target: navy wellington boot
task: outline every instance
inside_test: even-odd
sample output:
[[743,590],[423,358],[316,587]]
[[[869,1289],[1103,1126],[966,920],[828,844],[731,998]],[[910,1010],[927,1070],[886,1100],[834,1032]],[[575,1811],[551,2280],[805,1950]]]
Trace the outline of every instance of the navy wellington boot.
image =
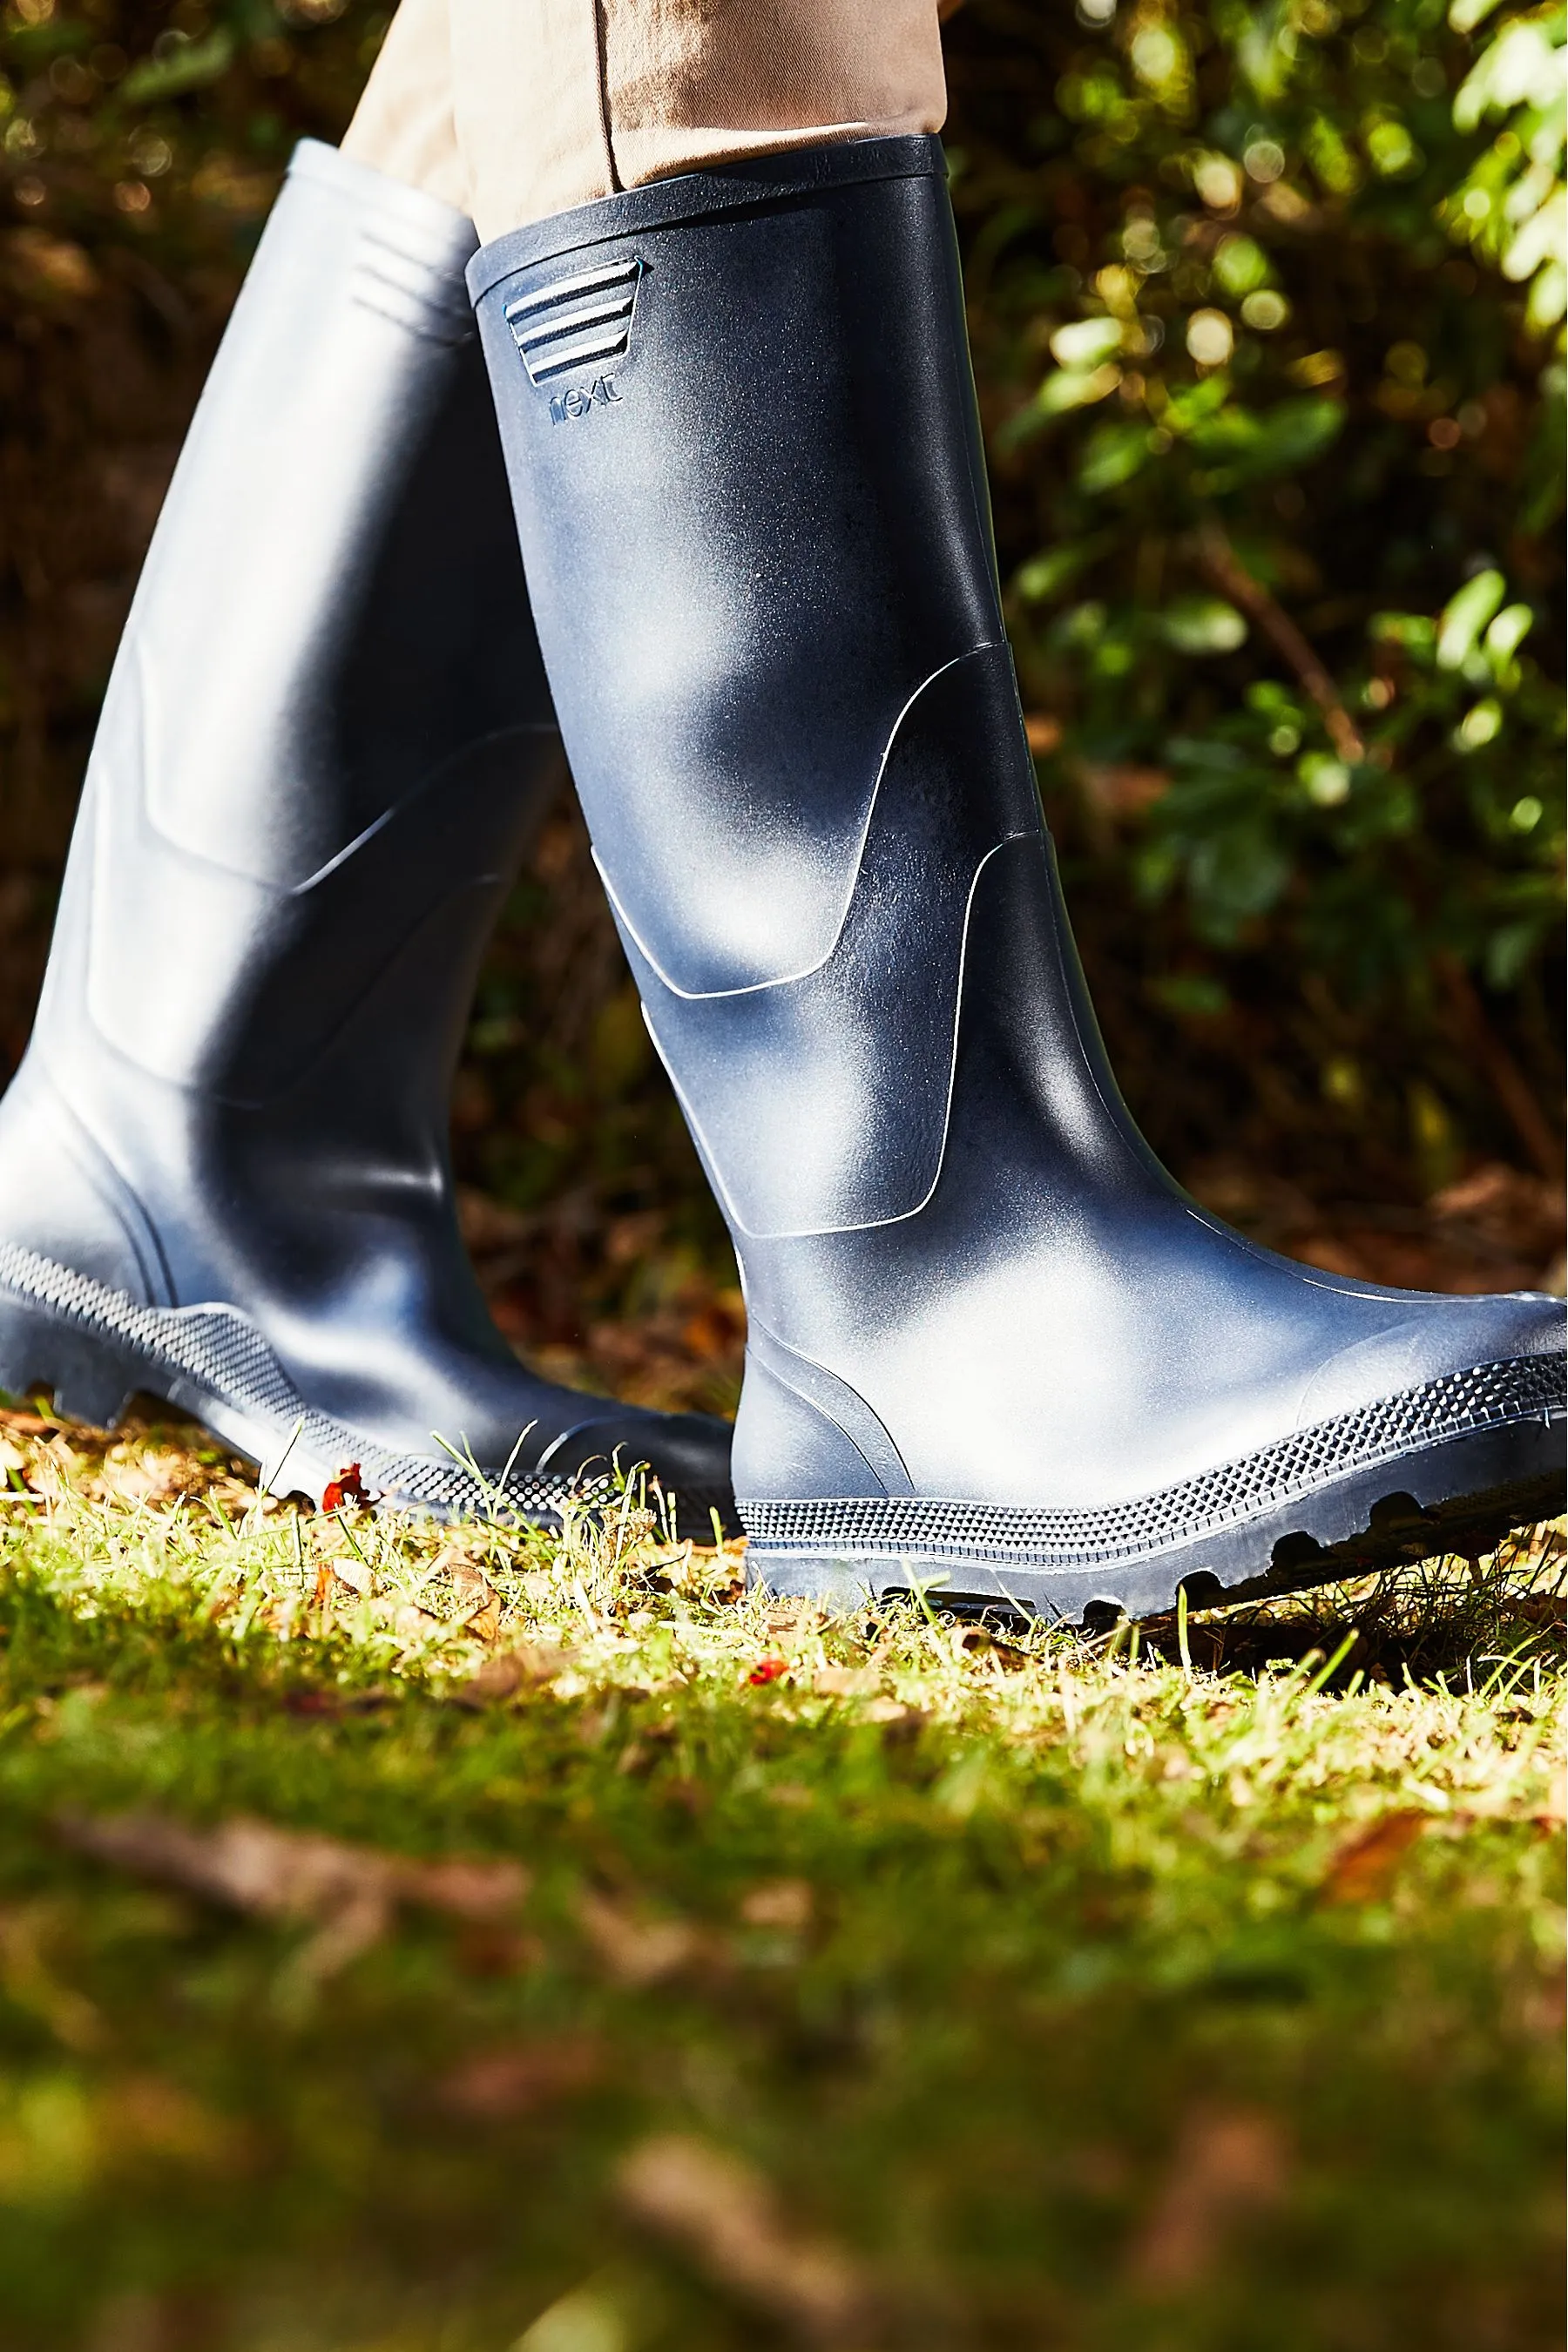
[[750,1339],[733,1469],[752,1570],[776,1590],[831,1596],[922,1584],[1075,1617],[1097,1604],[1156,1611],[1187,1580],[1198,1593],[1405,1547],[1468,1549],[1560,1505],[1563,1330],[1550,1297],[1443,1297],[1356,1284],[1270,1255],[1208,1216],[1160,1169],[1119,1097],[1085,997],[1039,809],[1001,615],[943,159],[933,139],[826,146],[653,184],[500,238],[469,265],[539,632],[567,748],[649,1024],[731,1227],[744,1278]]
[[461,275],[475,236],[460,215],[322,146],[303,145],[268,224],[192,427],[136,593],[91,759],[35,1036],[0,1111],[0,1386],[49,1385],[64,1409],[111,1424],[137,1390],[184,1405],[285,1487],[316,1493],[349,1462],[389,1500],[450,1512],[479,1505],[505,1469],[508,1507],[548,1518],[573,1489],[646,1462],[678,1497],[689,1532],[730,1511],[728,1427],[704,1416],[665,1417],[546,1384],[521,1366],[490,1320],[457,1233],[447,1143],[447,1094],[482,946],[560,764],[559,740],[529,613],[490,403]]

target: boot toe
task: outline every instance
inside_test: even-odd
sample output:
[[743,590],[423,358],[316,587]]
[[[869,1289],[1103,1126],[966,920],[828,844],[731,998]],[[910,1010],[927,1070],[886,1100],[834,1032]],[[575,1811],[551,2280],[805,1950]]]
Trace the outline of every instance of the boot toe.
[[1564,1341],[1564,1302],[1545,1294],[1523,1292],[1475,1297],[1412,1296],[1410,1313],[1393,1325],[1335,1351],[1311,1378],[1301,1398],[1297,1424],[1303,1427],[1389,1396],[1468,1374],[1483,1367],[1562,1354]]

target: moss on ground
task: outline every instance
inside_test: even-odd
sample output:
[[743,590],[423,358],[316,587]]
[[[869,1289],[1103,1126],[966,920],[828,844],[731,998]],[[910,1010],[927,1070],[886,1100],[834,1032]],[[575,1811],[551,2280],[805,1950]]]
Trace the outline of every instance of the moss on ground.
[[36,2352],[725,2352],[757,2346],[1259,2352],[1555,2346],[1560,2341],[1561,1531],[1542,1528],[1499,1555],[1107,1639],[967,1628],[908,1607],[847,1622],[747,1598],[735,1551],[693,1550],[631,1505],[610,1528],[412,1528],[268,1502],[189,1427],[142,1423],[115,1443],[16,1412],[5,1418],[0,1656],[0,2344]]

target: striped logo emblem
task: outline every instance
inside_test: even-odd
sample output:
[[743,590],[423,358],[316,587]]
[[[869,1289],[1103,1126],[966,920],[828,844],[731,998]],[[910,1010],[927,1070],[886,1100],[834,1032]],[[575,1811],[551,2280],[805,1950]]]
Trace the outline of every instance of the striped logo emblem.
[[643,263],[635,257],[611,263],[563,279],[506,305],[504,315],[533,384],[542,385],[571,370],[600,365],[626,352]]

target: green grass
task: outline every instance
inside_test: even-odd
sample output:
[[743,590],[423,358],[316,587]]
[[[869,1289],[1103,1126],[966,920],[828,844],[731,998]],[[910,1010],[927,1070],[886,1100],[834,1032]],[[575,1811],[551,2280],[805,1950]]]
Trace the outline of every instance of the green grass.
[[[645,1513],[561,1542],[499,1528],[409,1528],[266,1503],[188,1428],[143,1426],[117,1444],[14,1415],[2,1431],[13,1489],[0,1524],[0,2345],[26,2352],[710,2352],[777,2345],[1227,2352],[1559,2345],[1561,1532],[1543,1528],[1473,1571],[1460,1562],[1092,1643],[1062,1633],[991,1634],[910,1610],[832,1622],[745,1597],[735,1554],[670,1545]],[[256,1845],[250,1882],[215,1900],[212,1832],[240,1816],[359,1847],[294,1885],[286,1842]],[[416,1866],[444,1857],[521,1866],[454,1880]]]

